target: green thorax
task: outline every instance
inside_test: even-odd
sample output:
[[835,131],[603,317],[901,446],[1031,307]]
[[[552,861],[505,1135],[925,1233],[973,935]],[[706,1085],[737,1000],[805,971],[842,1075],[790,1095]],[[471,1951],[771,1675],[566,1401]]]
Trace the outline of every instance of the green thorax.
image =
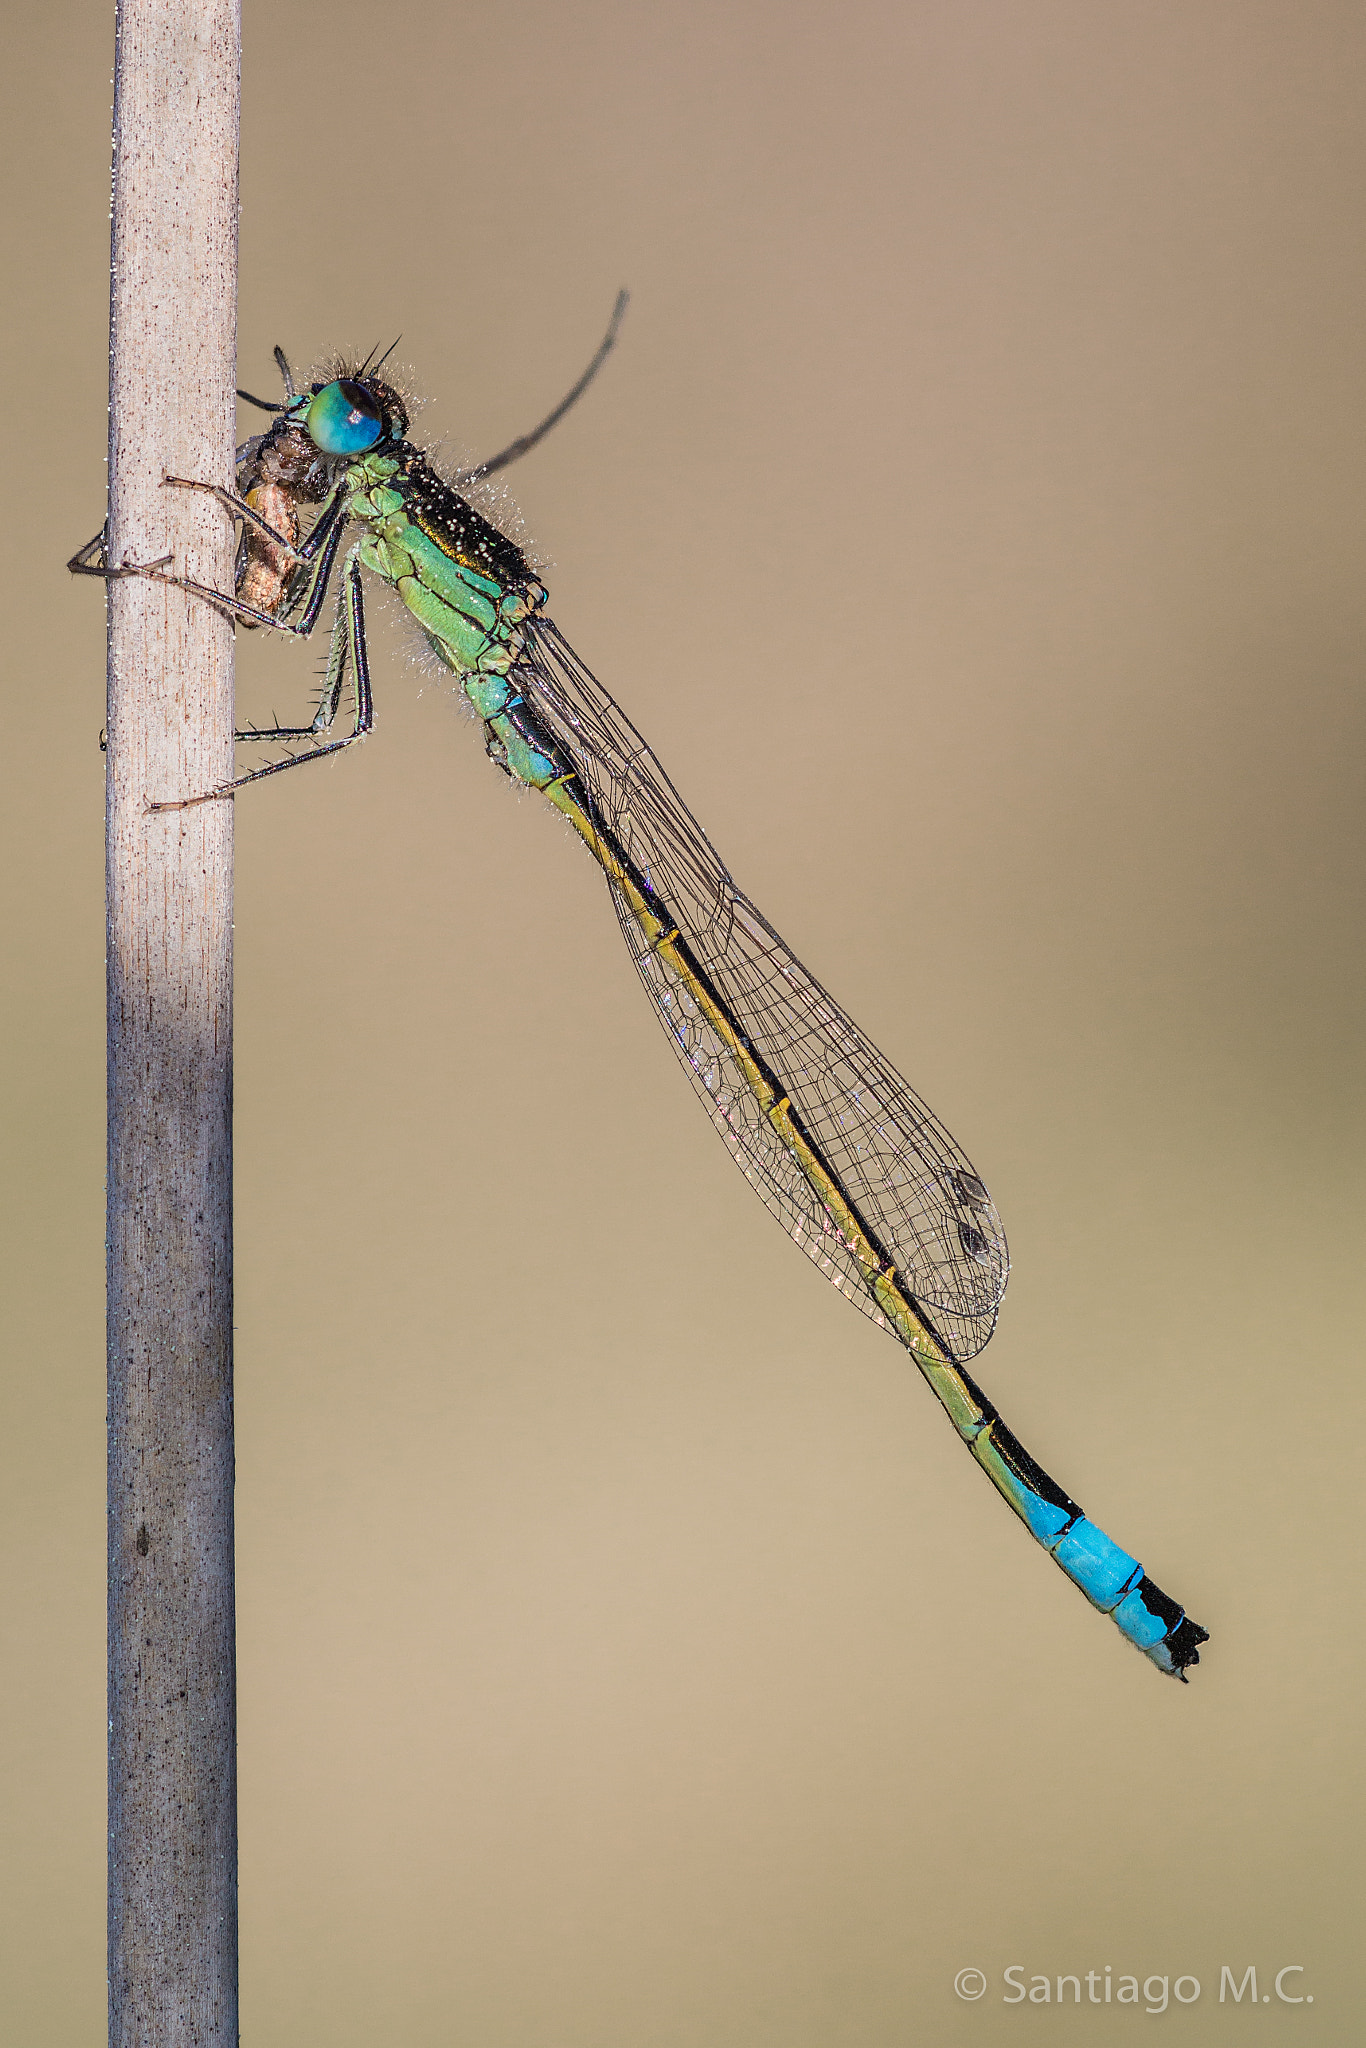
[[359,551],[362,564],[395,589],[419,623],[439,660],[464,678],[466,691],[482,717],[489,718],[500,708],[507,691],[494,686],[516,658],[524,642],[524,622],[544,604],[547,594],[520,550],[432,469],[420,451],[405,443],[358,457],[345,471],[346,515],[367,529]]

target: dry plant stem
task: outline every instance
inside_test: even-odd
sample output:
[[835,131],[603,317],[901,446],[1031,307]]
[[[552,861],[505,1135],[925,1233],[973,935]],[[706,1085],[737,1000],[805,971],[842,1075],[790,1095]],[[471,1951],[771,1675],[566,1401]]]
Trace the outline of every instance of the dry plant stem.
[[[231,775],[232,633],[219,613],[166,583],[131,577],[109,583],[107,856],[108,1108],[109,2040],[119,2048],[236,2048],[237,1968],[231,1213],[232,803],[152,815],[147,801],[214,786]],[[237,0],[120,0],[116,29],[108,561],[145,563],[172,551],[181,574],[231,588],[230,524],[211,498],[161,488],[165,473],[232,479],[240,14]]]

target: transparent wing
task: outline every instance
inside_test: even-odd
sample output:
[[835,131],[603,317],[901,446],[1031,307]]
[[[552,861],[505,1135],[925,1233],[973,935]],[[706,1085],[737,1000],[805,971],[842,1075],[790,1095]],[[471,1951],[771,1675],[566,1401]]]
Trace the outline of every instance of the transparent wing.
[[[852,1207],[957,1360],[973,1357],[992,1335],[1009,1268],[1005,1235],[982,1180],[946,1129],[799,961],[734,881],[642,737],[549,621],[532,621],[516,677],[536,711],[573,762],[599,814],[666,918],[677,925],[760,1061],[781,1083]],[[622,930],[645,987],[694,1086],[747,1179],[825,1275],[879,1324],[884,1321],[845,1235],[762,1112],[738,1062],[678,974],[649,943],[624,894],[608,878]]]

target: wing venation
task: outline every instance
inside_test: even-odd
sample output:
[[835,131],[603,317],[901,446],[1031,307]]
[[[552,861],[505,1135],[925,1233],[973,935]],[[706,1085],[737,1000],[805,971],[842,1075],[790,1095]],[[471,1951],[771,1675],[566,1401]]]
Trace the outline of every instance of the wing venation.
[[[659,907],[666,908],[757,1059],[777,1080],[874,1243],[884,1250],[956,1359],[967,1360],[985,1345],[993,1331],[1010,1266],[1004,1233],[983,1181],[948,1131],[807,970],[733,879],[643,738],[554,627],[542,617],[530,626],[517,680],[574,765],[601,819]],[[608,880],[631,956],[679,1059],[741,1170],[785,1228],[833,1283],[881,1325],[884,1321],[844,1233],[767,1120],[734,1055],[680,975],[648,940],[624,891]]]

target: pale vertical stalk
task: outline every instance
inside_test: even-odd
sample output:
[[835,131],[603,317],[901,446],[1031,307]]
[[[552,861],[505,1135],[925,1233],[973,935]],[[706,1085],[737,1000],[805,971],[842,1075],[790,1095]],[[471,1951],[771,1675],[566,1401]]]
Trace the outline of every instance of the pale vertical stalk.
[[[133,577],[110,584],[107,731],[109,1874],[110,2042],[117,2048],[236,2048],[237,1964],[231,1206],[232,801],[151,814],[146,802],[208,791],[231,773],[232,628],[208,605],[164,584]],[[173,555],[178,571],[231,588],[231,539],[224,511],[203,495],[161,487],[167,473],[228,483],[232,476],[240,17],[238,0],[119,0],[116,30],[108,553],[112,565]]]

